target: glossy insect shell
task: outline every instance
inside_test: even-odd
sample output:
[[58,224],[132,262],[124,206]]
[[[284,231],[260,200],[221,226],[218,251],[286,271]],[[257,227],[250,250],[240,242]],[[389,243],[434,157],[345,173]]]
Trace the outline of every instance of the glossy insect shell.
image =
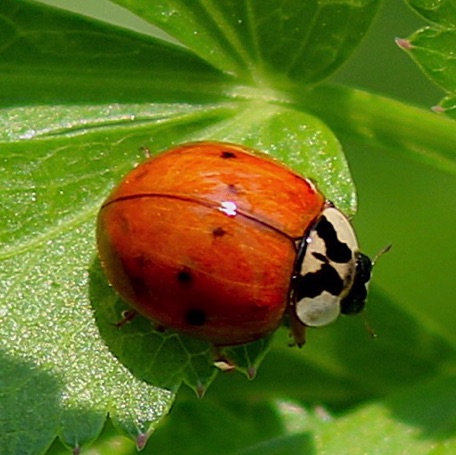
[[276,161],[237,145],[213,142],[199,142],[177,147],[149,159],[130,172],[114,190],[103,205],[98,216],[97,239],[100,258],[107,277],[117,291],[133,308],[159,325],[223,346],[246,343],[261,338],[277,328],[287,307],[296,252],[294,240],[300,238],[322,209],[325,199],[310,182]]

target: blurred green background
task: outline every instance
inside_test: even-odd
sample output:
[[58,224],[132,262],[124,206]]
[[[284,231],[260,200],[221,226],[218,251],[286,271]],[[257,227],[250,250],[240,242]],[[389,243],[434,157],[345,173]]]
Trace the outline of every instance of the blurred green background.
[[[454,266],[456,240],[454,224],[456,220],[456,180],[452,176],[395,155],[395,150],[388,151],[362,148],[346,143],[345,148],[358,190],[359,202],[359,211],[354,221],[364,251],[373,256],[387,244],[393,243],[393,250],[381,259],[375,269],[375,283],[380,286],[402,305],[407,306],[423,323],[447,332],[447,336],[456,340],[454,326],[456,310],[453,301],[456,291]],[[381,94],[428,109],[437,103],[445,94],[425,78],[414,63],[395,44],[394,37],[405,37],[425,24],[402,0],[386,0],[367,37],[349,61],[333,79],[338,82]],[[80,0],[77,4],[72,0],[48,0],[43,2],[86,14],[147,33],[157,33],[155,28],[116,6],[104,0]],[[381,329],[373,320],[369,321],[381,337]]]
[[[395,155],[394,149],[389,152],[361,149],[347,144],[346,151],[358,190],[359,211],[354,221],[364,249],[372,255],[390,241],[393,245],[392,251],[380,260],[375,270],[375,282],[401,303],[417,314],[424,324],[435,324],[441,326],[437,330],[446,330],[449,338],[456,339],[454,328],[456,317],[454,298],[456,287],[455,261],[456,247],[455,229],[456,215],[456,181],[454,177],[412,161],[407,161]],[[342,83],[393,97],[399,100],[429,109],[443,97],[444,93],[424,76],[415,64],[395,44],[394,37],[405,38],[425,24],[403,1],[387,0],[370,32],[354,56],[335,78]],[[381,336],[381,327],[375,327],[375,321],[370,321],[378,331]]]

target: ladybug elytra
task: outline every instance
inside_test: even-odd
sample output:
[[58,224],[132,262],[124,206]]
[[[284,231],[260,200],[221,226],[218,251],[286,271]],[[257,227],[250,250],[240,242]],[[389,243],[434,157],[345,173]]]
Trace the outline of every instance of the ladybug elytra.
[[111,193],[100,209],[97,226],[97,240],[100,259],[108,279],[119,294],[134,310],[150,319],[157,325],[206,340],[218,346],[243,344],[260,338],[276,330],[286,314],[289,318],[296,344],[301,345],[305,342],[305,327],[323,326],[332,322],[341,314],[356,314],[364,308],[372,264],[368,257],[359,252],[356,237],[348,219],[323,197],[312,182],[267,156],[238,145],[216,142],[197,142],[179,146],[148,159],[131,171]]

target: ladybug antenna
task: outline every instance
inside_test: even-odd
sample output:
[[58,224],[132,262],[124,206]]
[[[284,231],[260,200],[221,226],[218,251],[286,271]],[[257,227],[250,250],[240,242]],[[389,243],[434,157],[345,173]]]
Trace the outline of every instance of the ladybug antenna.
[[382,258],[382,256],[390,251],[392,247],[392,244],[388,244],[388,245],[382,248],[374,257],[372,261],[372,265],[373,267],[381,256]]
[[[366,311],[365,311],[361,314],[363,314],[363,320],[365,328],[365,329],[371,337],[373,339],[377,338],[377,334],[369,322],[366,315]],[[382,248],[375,256],[371,262],[373,268],[377,262],[379,258],[390,251],[392,247],[392,244],[388,244],[388,245]]]
[[365,329],[371,337],[373,339],[377,338],[377,334],[369,322],[366,315],[366,313],[364,310],[363,315],[363,320]]

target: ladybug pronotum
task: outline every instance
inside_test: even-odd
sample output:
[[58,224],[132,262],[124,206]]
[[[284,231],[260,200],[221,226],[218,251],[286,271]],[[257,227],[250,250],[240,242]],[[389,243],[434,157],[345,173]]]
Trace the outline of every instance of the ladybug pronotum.
[[359,252],[356,236],[347,217],[326,200],[312,182],[267,156],[238,145],[215,142],[197,142],[179,146],[148,159],[131,171],[111,193],[100,209],[97,226],[97,240],[100,259],[107,278],[123,299],[137,312],[152,320],[156,325],[208,341],[217,346],[244,344],[258,339],[276,330],[286,315],[289,319],[296,344],[300,346],[305,343],[305,327],[320,327],[332,322],[341,314],[355,314],[361,311],[365,304],[372,265],[368,257]]

